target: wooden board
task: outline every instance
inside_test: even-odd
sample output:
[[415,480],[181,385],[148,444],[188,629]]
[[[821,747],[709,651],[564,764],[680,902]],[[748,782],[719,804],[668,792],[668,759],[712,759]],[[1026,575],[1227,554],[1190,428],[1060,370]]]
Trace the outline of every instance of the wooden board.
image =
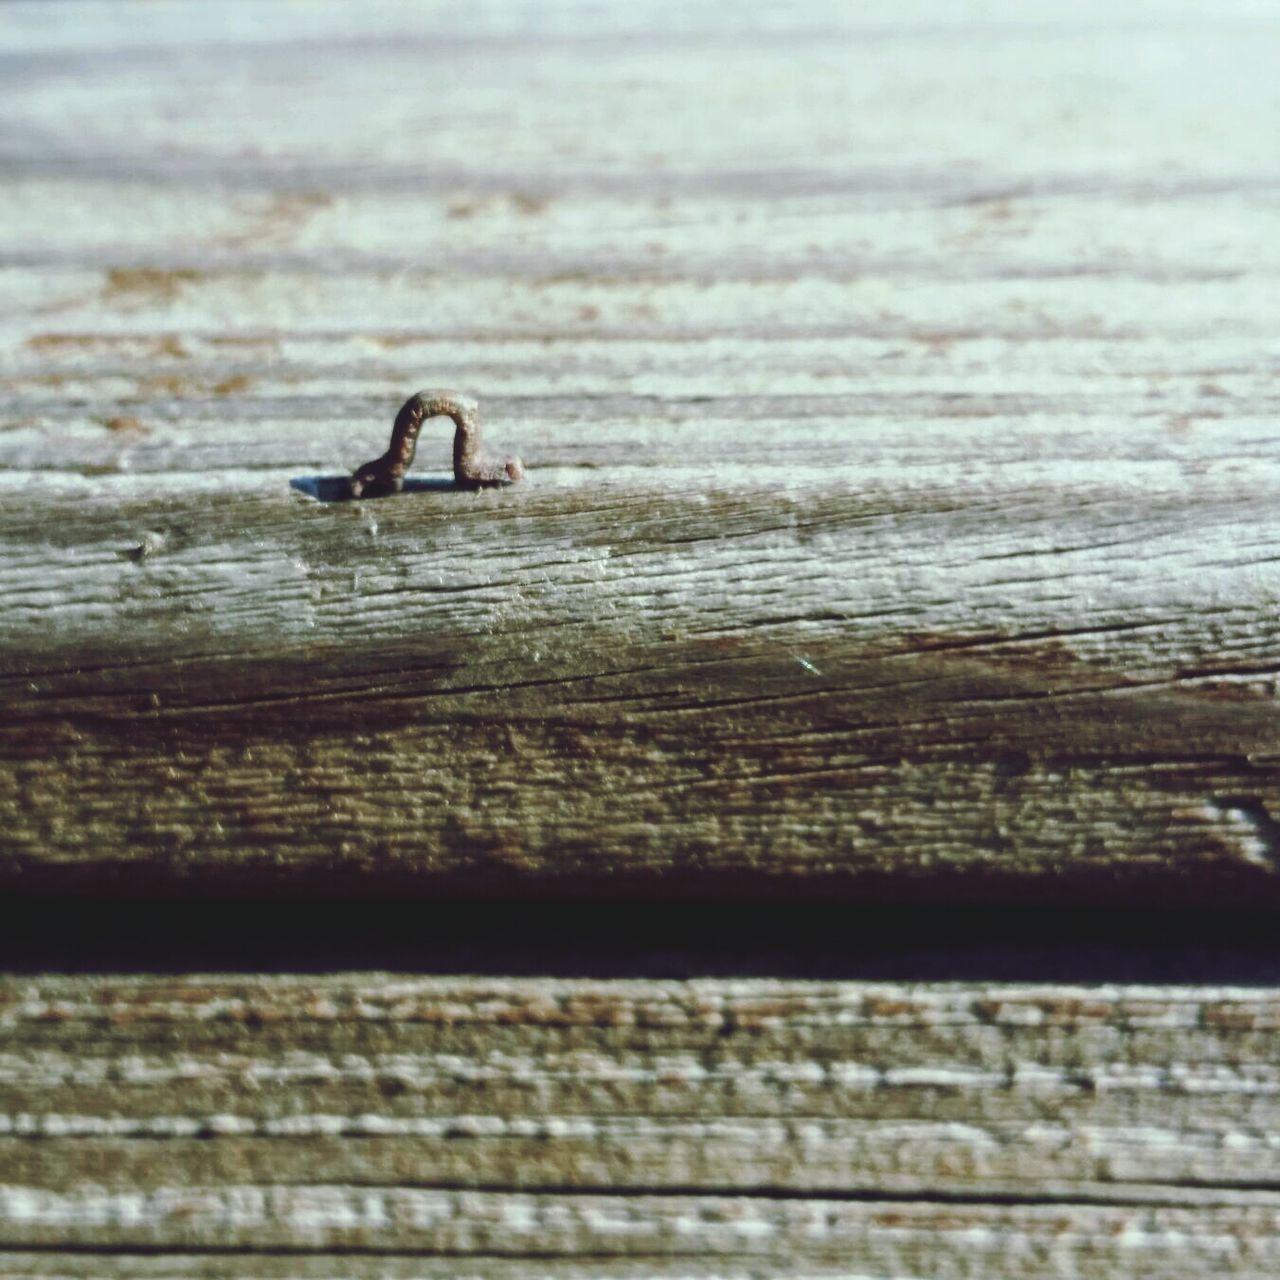
[[[1276,449],[1278,14],[1260,3],[815,0],[802,6],[511,0],[498,5],[67,3],[0,6],[0,963],[23,974],[0,981],[0,1277],[735,1277],[1273,1277],[1280,1271],[1275,986],[1276,971],[1266,918],[1200,912],[1152,921],[1135,906],[1280,901]],[[392,414],[411,390],[444,383],[480,397],[493,444],[523,454],[529,478],[506,492],[455,492],[444,431],[428,430],[411,493],[387,502],[334,502],[346,473],[384,448]],[[1015,919],[960,904],[1038,903]],[[1200,985],[1116,985],[1146,973]],[[932,899],[932,915],[874,903]],[[524,911],[522,894],[577,903]]]
[[[1259,5],[1176,3],[1120,18],[1105,4],[902,5],[737,6],[732,19],[671,4],[466,6],[9,6],[0,131],[5,230],[0,321],[0,875],[13,887],[298,886],[619,893],[1276,900],[1278,775],[1276,295],[1275,15]],[[392,413],[412,389],[444,382],[479,395],[495,442],[524,454],[529,480],[506,493],[453,493],[443,481],[448,436],[428,430],[418,491],[384,502],[326,503],[344,473],[383,448]]]
[[413,978],[364,973],[337,978],[179,976],[9,979],[1,991],[0,1275],[545,1275],[568,1276],[979,1275],[1083,1277],[1271,1274],[1278,1262],[1275,1036],[1280,1012],[1274,989],[697,980],[686,982]]

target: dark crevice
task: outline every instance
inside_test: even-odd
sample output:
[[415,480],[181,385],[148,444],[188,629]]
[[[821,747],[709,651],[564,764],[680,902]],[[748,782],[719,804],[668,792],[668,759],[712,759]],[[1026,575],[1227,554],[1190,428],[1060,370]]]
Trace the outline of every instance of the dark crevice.
[[[371,1245],[354,1246],[345,1244],[293,1245],[194,1244],[183,1241],[175,1244],[100,1244],[80,1242],[0,1244],[0,1257],[25,1254],[155,1258],[160,1257],[265,1257],[329,1259],[343,1257],[401,1258],[410,1259],[454,1258],[472,1261],[540,1261],[589,1262],[673,1261],[703,1257],[705,1253],[667,1248],[649,1251],[628,1247],[624,1250],[603,1251],[589,1249],[566,1251],[527,1245],[506,1250],[490,1249],[411,1248],[402,1245],[382,1247]],[[732,1260],[734,1254],[716,1253],[715,1258]]]
[[[406,1190],[561,1201],[582,1198],[662,1199],[666,1198],[792,1202],[801,1201],[837,1204],[894,1204],[1024,1208],[1057,1207],[1184,1209],[1190,1204],[1201,1210],[1215,1206],[1215,1196],[1244,1196],[1265,1202],[1269,1209],[1280,1182],[1237,1182],[1177,1178],[1164,1183],[1095,1183],[1072,1189],[1031,1189],[1019,1192],[1003,1186],[988,1189],[972,1186],[962,1189],[926,1186],[910,1189],[888,1189],[877,1186],[808,1188],[767,1184],[730,1186],[669,1183],[541,1183],[534,1187],[515,1183],[475,1183],[458,1180],[381,1182],[352,1180],[342,1186],[383,1191]],[[290,1181],[287,1187],[325,1187],[332,1183]],[[1103,1194],[1101,1186],[1115,1187],[1115,1194]]]
[[384,969],[423,974],[659,978],[712,977],[839,978],[902,981],[1028,981],[1280,985],[1280,932],[1274,911],[1065,907],[768,902],[724,903],[350,896],[215,897],[192,896],[10,896],[0,903],[0,968],[12,973],[105,973],[134,972],[325,973]]

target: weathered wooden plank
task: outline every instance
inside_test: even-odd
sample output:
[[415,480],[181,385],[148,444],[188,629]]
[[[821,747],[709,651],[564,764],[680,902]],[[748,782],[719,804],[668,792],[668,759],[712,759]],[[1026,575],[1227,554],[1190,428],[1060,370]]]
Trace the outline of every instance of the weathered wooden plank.
[[1179,1261],[1236,1275],[1266,1275],[1277,1241],[1275,1113],[1280,1086],[1272,1052],[1280,1002],[1274,989],[971,984],[427,979],[374,973],[336,978],[10,978],[2,988],[0,1274],[78,1274],[59,1248],[119,1251],[102,1275],[150,1275],[159,1251],[175,1276],[201,1264],[212,1274],[278,1275],[278,1250],[298,1255],[287,1274],[329,1275],[323,1252],[353,1253],[351,1274],[432,1273],[451,1254],[467,1275],[507,1275],[505,1256],[557,1256],[547,1274],[638,1275],[621,1264],[639,1256],[655,1275],[811,1274],[842,1266],[866,1275],[981,1274],[1169,1275]]
[[[653,0],[643,5],[6,6],[0,100],[0,875],[6,887],[262,887],[694,894],[1276,900],[1275,562],[1276,100],[1268,7],[1180,0],[1118,16],[1106,3],[863,4],[738,5],[731,16]],[[1271,988],[741,981],[228,977],[9,979],[0,988],[0,1276],[1157,1276],[1277,1274],[1277,995]],[[531,464],[529,482],[502,494],[460,495],[435,479],[395,503],[332,504],[333,480],[378,450],[403,395],[441,381],[480,395],[497,439]],[[420,470],[445,469],[443,436],[425,441]]]
[[[1117,21],[1106,6],[987,5],[958,22],[946,5],[748,5],[714,24],[670,4],[413,10],[397,5],[192,9],[10,6],[0,129],[6,230],[0,314],[0,874],[8,885],[208,884],[741,893],[1276,899],[1276,461],[1274,452],[1275,178],[1265,158],[1278,121],[1265,47],[1277,24],[1265,8],[1189,2]],[[473,390],[531,477],[512,492],[465,496],[434,486],[385,503],[327,504],[325,483],[381,449],[391,414],[410,389],[441,381]],[[421,467],[444,465],[445,443],[428,440]]]
[[858,1267],[857,1275],[892,1276],[938,1267],[959,1256],[971,1275],[993,1266],[1008,1276],[1052,1276],[1064,1265],[1080,1277],[1168,1276],[1176,1266],[1195,1266],[1218,1274],[1260,1277],[1275,1272],[1280,1209],[1276,1204],[1191,1209],[1046,1206],[1027,1208],[781,1200],[639,1197],[623,1205],[594,1195],[541,1201],[534,1197],[317,1187],[274,1193],[234,1186],[215,1192],[188,1190],[170,1196],[116,1197],[93,1192],[61,1196],[25,1192],[7,1199],[33,1236],[57,1244],[80,1243],[99,1234],[78,1225],[78,1219],[122,1222],[108,1235],[121,1246],[150,1247],[176,1236],[189,1247],[291,1249],[305,1247],[363,1253],[376,1235],[395,1251],[452,1255],[539,1254],[564,1257],[660,1259],[670,1276],[672,1260],[723,1258],[733,1263],[783,1258]]
[[[1273,883],[1276,732],[1270,694],[1275,633],[1268,568],[1240,546],[1267,518],[1263,488],[1231,497],[1193,489],[1194,529],[1173,494],[1094,489],[1080,505],[1048,483],[1005,496],[957,485],[909,494],[843,484],[781,492],[745,485],[699,493],[657,480],[571,489],[538,483],[537,472],[523,494],[424,494],[377,506],[314,504],[279,481],[256,492],[106,501],[103,496],[18,498],[5,511],[6,782],[11,870],[132,867],[162,875],[310,867],[471,878],[679,878],[680,868],[846,875],[978,870],[1030,880],[1048,868],[1069,893],[1097,878],[1134,878],[1172,889],[1188,874],[1251,893]],[[1114,572],[1090,548],[1116,542]]]

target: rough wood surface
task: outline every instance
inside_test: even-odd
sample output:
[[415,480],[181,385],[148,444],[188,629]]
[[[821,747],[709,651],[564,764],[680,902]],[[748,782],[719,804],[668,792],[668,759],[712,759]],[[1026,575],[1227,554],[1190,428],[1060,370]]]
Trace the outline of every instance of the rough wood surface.
[[1081,1277],[1274,1274],[1280,1263],[1277,1034],[1280,1006],[1275,990],[706,980],[683,982],[430,979],[364,974],[341,978],[13,978],[0,987],[0,1275],[768,1276],[785,1275]]
[[[1251,4],[1170,3],[1121,14],[1106,4],[902,5],[874,2],[687,12],[682,5],[8,6],[0,134],[5,235],[0,322],[0,872],[10,885],[276,882],[681,892],[1276,897],[1280,737],[1275,709],[1280,453],[1274,425],[1278,302],[1273,11]],[[403,396],[437,382],[480,397],[494,445],[524,455],[529,480],[506,493],[458,494],[446,485],[447,431],[423,442],[419,491],[379,503],[326,503],[336,478],[381,449]]]
[[[1274,8],[1244,1],[801,4],[584,3],[107,5],[71,0],[0,7],[0,873],[4,889],[425,889],[445,903],[399,902],[389,956],[459,893],[857,896],[1280,902],[1276,336],[1279,332]],[[1274,988],[759,980],[201,976],[185,908],[151,937],[170,977],[9,977],[0,984],[0,1277],[626,1278],[1265,1277],[1280,1275],[1280,1000]],[[448,432],[427,431],[413,492],[388,502],[334,503],[341,476],[385,447],[391,415],[411,390],[454,385],[480,398],[493,447],[522,454],[529,479],[502,493],[460,494],[447,482]],[[291,970],[316,961],[315,919],[333,923],[335,965],[367,951],[379,900],[309,907],[277,897],[280,940],[228,939]],[[54,898],[2,941],[15,967],[109,968]],[[567,953],[516,917],[497,959],[530,976]],[[1273,981],[1275,961],[1254,949],[1232,971]],[[220,903],[203,920],[232,931],[253,913]],[[927,972],[970,973],[941,939]],[[464,913],[432,955],[460,954]],[[1187,918],[1187,956],[1202,948],[1204,915]]]

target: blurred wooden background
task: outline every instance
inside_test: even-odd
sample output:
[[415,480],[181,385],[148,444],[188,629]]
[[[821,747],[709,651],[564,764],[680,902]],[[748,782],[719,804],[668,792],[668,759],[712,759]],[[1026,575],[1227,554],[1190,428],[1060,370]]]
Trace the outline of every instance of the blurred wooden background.
[[[1276,364],[1280,14],[1261,2],[1014,3],[599,4],[99,4],[0,7],[0,883],[42,919],[65,894],[210,894],[234,936],[238,894],[359,894],[365,900],[535,897],[698,902],[951,903],[1189,910],[1280,901]],[[54,976],[17,959],[0,1014],[0,1275],[1275,1275],[1277,1213],[1271,987],[965,983],[904,985],[676,975],[654,988],[582,976],[493,978],[354,970],[334,938],[331,976],[184,973],[180,939],[162,974]],[[479,396],[491,443],[524,456],[529,479],[505,492],[454,492],[444,423],[427,427],[411,493],[386,502],[331,502],[343,474],[384,448],[393,412],[412,390],[442,383]],[[127,968],[110,947],[80,968]]]

